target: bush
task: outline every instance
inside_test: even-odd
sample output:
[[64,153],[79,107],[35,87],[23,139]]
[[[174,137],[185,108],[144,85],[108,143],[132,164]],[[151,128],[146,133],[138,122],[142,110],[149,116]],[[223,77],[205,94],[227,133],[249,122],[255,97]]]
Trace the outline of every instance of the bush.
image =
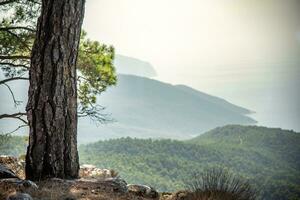
[[0,155],[8,155],[18,157],[21,155],[26,153],[27,141],[26,142],[27,137],[21,136],[16,136],[8,134],[0,134]]
[[256,200],[258,195],[256,190],[252,188],[249,182],[237,176],[222,168],[213,168],[203,172],[199,174],[195,174],[191,180],[187,182],[187,188],[190,192],[188,196],[190,200]]

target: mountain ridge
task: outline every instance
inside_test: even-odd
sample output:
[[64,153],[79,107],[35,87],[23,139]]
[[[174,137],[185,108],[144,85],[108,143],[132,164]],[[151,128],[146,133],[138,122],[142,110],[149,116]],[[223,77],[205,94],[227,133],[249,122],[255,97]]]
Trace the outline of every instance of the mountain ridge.
[[98,103],[106,108],[106,112],[111,113],[111,117],[117,122],[97,127],[90,131],[91,125],[86,121],[81,120],[81,126],[80,133],[84,130],[88,130],[98,139],[101,132],[106,134],[102,136],[103,139],[114,138],[125,136],[144,138],[152,137],[157,138],[187,139],[199,133],[204,132],[215,127],[230,124],[254,124],[257,122],[245,114],[251,111],[234,105],[222,99],[201,93],[198,94],[194,88],[192,93],[191,89],[187,90],[171,84],[162,82],[154,79],[132,75],[118,74],[118,84],[114,87],[110,88],[100,96]]
[[[281,129],[253,126],[228,125],[228,126],[216,128],[196,137],[197,141],[191,142],[193,140],[181,141],[168,139],[160,140],[150,139],[126,138],[112,139],[80,146],[80,156],[81,162],[90,162],[98,167],[113,168],[129,181],[144,184],[149,184],[157,188],[161,191],[174,191],[185,187],[184,179],[186,180],[196,172],[200,172],[208,168],[211,168],[216,166],[225,168],[240,176],[245,177],[258,189],[261,190],[261,197],[267,200],[280,199],[287,200],[300,198],[300,194],[299,185],[300,175],[299,171],[300,167],[299,159],[300,155],[300,133]],[[238,135],[242,132],[256,139],[250,140],[246,143],[240,144]],[[263,139],[264,145],[259,142]],[[220,133],[217,135],[213,134],[216,132]]]

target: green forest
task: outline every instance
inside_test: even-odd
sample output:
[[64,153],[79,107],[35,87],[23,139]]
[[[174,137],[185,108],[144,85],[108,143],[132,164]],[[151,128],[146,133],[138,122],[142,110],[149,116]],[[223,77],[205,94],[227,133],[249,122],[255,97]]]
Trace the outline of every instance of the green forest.
[[[114,169],[129,183],[137,183],[150,185],[156,188],[160,191],[174,191],[186,188],[186,183],[193,174],[214,167],[221,167],[230,170],[231,172],[249,180],[260,192],[261,198],[266,200],[281,199],[295,200],[300,198],[300,146],[299,148],[300,137],[299,133],[286,130],[253,126],[228,125],[227,126],[214,129],[191,140],[182,141],[170,140],[140,139],[126,138],[106,140],[80,146],[79,151],[81,164],[93,164],[100,168]],[[10,153],[15,155],[24,153],[24,138],[9,136],[5,143],[2,141],[7,137],[1,136],[1,154],[6,153]]]

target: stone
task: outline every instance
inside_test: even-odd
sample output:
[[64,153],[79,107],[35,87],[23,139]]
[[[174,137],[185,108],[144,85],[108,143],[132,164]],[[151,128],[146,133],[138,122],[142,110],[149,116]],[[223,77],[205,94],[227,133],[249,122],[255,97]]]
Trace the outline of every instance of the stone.
[[8,190],[13,191],[18,191],[33,190],[37,190],[38,188],[38,187],[34,182],[27,180],[23,180],[16,178],[9,178],[5,179],[0,179],[0,188],[6,188],[7,192]]
[[70,184],[71,192],[75,189],[80,189],[92,191],[93,189],[93,193],[96,193],[107,192],[123,194],[128,192],[127,185],[126,181],[120,178],[116,178],[96,179],[90,179],[82,178],[77,180],[76,180],[72,183],[68,183]]
[[17,194],[9,195],[7,198],[7,200],[33,200],[33,199],[29,194],[25,193],[15,193]]
[[114,192],[127,193],[128,191],[127,184],[125,180],[120,178],[108,178],[104,180],[104,185],[107,185],[114,189],[113,190]]
[[89,165],[85,164],[81,166],[80,167],[79,176],[82,178],[97,178],[102,179],[109,178],[113,178],[115,173],[114,171],[107,169],[100,169],[93,165]]
[[22,185],[26,188],[30,188],[35,190],[39,189],[38,188],[37,184],[32,181],[28,180],[22,180]]
[[16,173],[16,176],[22,179],[25,179],[25,161],[21,159],[16,158],[16,157],[4,155],[0,155],[0,164],[4,166],[14,172],[15,175]]
[[159,195],[157,191],[153,188],[149,186],[145,185],[132,184],[128,184],[130,185],[127,185],[128,191],[137,195],[147,198],[157,198]]
[[16,174],[11,170],[9,169],[5,166],[1,164],[0,165],[0,179],[13,178],[18,178]]

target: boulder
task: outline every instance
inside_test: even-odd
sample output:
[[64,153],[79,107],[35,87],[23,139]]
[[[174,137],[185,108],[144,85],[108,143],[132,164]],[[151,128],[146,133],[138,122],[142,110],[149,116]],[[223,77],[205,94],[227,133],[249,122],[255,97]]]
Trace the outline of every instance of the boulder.
[[25,193],[15,193],[17,194],[9,195],[7,198],[7,200],[33,200],[33,199],[29,194]]
[[85,164],[85,165],[80,166],[79,176],[82,178],[100,178],[98,179],[112,178],[116,176],[116,174],[114,170],[104,169],[100,169],[93,165],[89,165]]
[[[75,192],[79,190],[82,191],[91,191],[91,192],[96,194],[106,192],[124,194],[128,192],[127,185],[126,181],[120,178],[114,178],[98,179],[94,179],[90,178],[88,179],[84,178],[72,180],[66,180],[55,178],[53,178],[48,180],[45,182],[49,182],[53,185],[58,186],[68,187],[70,189],[67,189],[73,193],[77,193]],[[40,182],[39,185],[43,185],[43,182]]]
[[22,179],[25,179],[25,164],[24,160],[22,160],[12,156],[2,155],[0,155],[0,163],[3,167],[4,166],[14,172],[15,175],[16,173],[16,176]]
[[128,186],[127,184],[128,191],[137,195],[147,198],[158,198],[159,194],[158,193],[155,189],[151,187],[146,185],[130,184]]
[[127,184],[125,180],[120,178],[106,178],[106,179],[102,181],[98,181],[98,184],[103,186],[102,187],[107,191],[108,190],[110,190],[111,192],[126,193],[128,192]]
[[26,190],[37,190],[38,188],[38,187],[34,182],[27,180],[23,180],[16,178],[9,178],[5,179],[0,179],[0,192],[1,194],[3,188],[5,191],[16,192],[22,192]]
[[13,178],[18,178],[16,174],[11,170],[5,166],[1,164],[0,165],[0,179]]

